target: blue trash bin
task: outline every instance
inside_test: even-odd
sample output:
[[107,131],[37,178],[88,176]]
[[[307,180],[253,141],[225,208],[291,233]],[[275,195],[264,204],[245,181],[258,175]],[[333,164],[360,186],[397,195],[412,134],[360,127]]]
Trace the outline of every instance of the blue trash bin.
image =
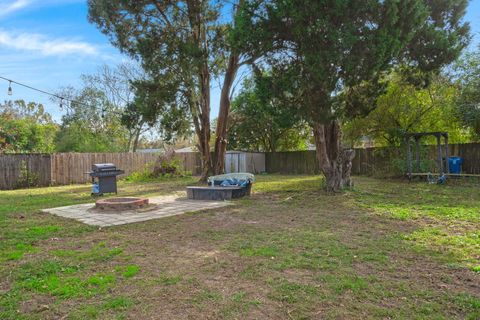
[[455,156],[453,157],[449,157],[448,162],[449,160],[449,172],[455,174],[460,174],[463,162],[463,158]]

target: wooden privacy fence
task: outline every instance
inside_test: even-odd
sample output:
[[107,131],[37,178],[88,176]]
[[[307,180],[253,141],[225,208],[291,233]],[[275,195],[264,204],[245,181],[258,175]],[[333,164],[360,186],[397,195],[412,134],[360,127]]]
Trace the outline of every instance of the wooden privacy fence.
[[[57,185],[64,185],[78,183],[86,183],[90,181],[90,177],[85,172],[90,171],[93,163],[113,163],[119,168],[125,171],[125,176],[137,171],[143,170],[154,163],[158,158],[158,154],[148,153],[58,153],[56,154],[22,154],[0,155],[0,189],[10,189],[32,185],[42,186]],[[182,170],[192,172],[195,176],[201,172],[201,164],[200,155],[196,153],[183,153],[176,154],[176,158],[180,161]]]
[[[404,173],[406,168],[405,153],[403,149],[399,148],[380,147],[376,148],[355,149],[356,154],[352,164],[352,174],[357,175],[399,175]],[[316,151],[298,151],[294,152],[288,152],[266,153],[266,172],[271,173],[294,174],[318,174],[320,171],[316,155]],[[470,174],[480,174],[480,143],[470,143],[466,144],[449,144],[449,156],[459,156],[465,159],[462,167],[462,172]],[[436,147],[429,145],[427,146],[422,146],[422,162],[433,172],[435,164],[436,154]]]
[[51,155],[52,169],[51,180],[51,184],[56,185],[62,185],[78,183],[86,183],[92,179],[85,173],[91,170],[92,163],[113,163],[120,169],[125,171],[125,175],[129,175],[133,172],[142,170],[150,164],[155,162],[158,156],[154,154],[120,153],[60,153]]
[[[158,155],[150,153],[60,153],[56,154],[24,154],[0,155],[0,189],[11,189],[28,185],[48,186],[53,185],[63,185],[77,183],[87,183],[91,179],[84,173],[91,169],[91,165],[95,163],[113,163],[119,168],[125,171],[125,175],[142,170],[157,160]],[[356,154],[352,164],[352,174],[357,175],[399,175],[405,172],[405,151],[399,148],[368,148],[364,149],[356,149]],[[265,153],[265,171],[269,173],[296,174],[316,174],[320,173],[315,151]],[[465,159],[461,172],[471,174],[480,174],[480,143],[470,143],[468,144],[455,144],[449,145],[450,156],[459,156]],[[182,169],[196,175],[201,174],[201,158],[199,153],[178,153],[174,156],[180,161]],[[436,156],[435,146],[422,146],[422,156],[425,166],[429,166],[428,159],[434,168]]]
[[14,155],[0,155],[0,189],[11,189],[24,186],[29,181],[38,181],[38,185],[45,186],[50,185],[52,168],[51,167],[51,155],[45,154],[18,154]]

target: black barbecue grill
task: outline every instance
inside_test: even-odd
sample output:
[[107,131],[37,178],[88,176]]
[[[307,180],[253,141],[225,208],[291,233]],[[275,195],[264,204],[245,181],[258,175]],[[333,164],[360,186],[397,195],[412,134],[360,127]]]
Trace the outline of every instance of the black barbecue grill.
[[92,164],[92,171],[88,172],[92,179],[93,186],[92,195],[101,195],[105,193],[117,193],[117,184],[116,177],[119,175],[124,174],[125,171],[117,169],[115,165],[111,163],[104,163],[100,164]]

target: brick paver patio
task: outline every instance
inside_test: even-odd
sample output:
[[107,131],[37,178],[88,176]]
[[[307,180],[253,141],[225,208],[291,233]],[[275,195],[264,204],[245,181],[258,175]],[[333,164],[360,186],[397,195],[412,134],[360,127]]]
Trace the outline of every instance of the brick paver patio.
[[145,221],[165,217],[182,214],[188,212],[194,212],[203,210],[223,207],[229,205],[231,202],[223,201],[206,201],[190,200],[176,196],[161,196],[149,198],[151,204],[157,204],[158,208],[146,211],[128,211],[103,213],[90,210],[94,207],[94,203],[83,204],[54,208],[41,210],[44,212],[67,218],[74,219],[89,225],[104,227],[113,226]]

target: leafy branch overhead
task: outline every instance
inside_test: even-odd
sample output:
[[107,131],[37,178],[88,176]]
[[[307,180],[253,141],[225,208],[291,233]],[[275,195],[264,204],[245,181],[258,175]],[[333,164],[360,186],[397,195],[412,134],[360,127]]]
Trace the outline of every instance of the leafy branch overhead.
[[290,1],[271,0],[267,1],[251,0],[245,2],[236,22],[239,27],[234,30],[234,36],[239,46],[265,58],[263,67],[295,83],[291,89],[299,101],[299,111],[305,121],[311,125],[315,137],[318,161],[327,181],[327,189],[336,191],[350,184],[349,171],[351,152],[345,152],[341,145],[341,131],[339,121],[346,117],[361,114],[362,101],[348,93],[356,88],[368,89],[370,104],[375,101],[375,95],[383,93],[380,89],[361,86],[366,82],[375,82],[382,78],[382,74],[395,66],[404,65],[427,72],[435,71],[455,60],[469,41],[469,25],[463,22],[467,1],[419,0],[393,1],[316,0]]
[[[133,58],[139,61],[148,74],[148,80],[137,83],[137,89],[145,92],[139,94],[149,99],[149,107],[143,109],[149,119],[161,114],[172,113],[172,116],[163,117],[174,120],[180,116],[192,122],[197,138],[198,148],[202,155],[204,171],[203,178],[210,172],[221,173],[224,169],[224,157],[227,141],[227,124],[233,87],[237,72],[241,65],[254,60],[253,56],[239,50],[232,41],[230,34],[235,27],[234,18],[243,2],[233,3],[225,1],[124,1],[88,0],[90,21],[96,24],[102,32],[109,36],[112,43]],[[221,80],[220,108],[216,125],[214,155],[212,160],[210,144],[211,131],[210,122],[211,103],[210,90],[214,79]],[[174,123],[170,127],[184,129],[184,124]]]

